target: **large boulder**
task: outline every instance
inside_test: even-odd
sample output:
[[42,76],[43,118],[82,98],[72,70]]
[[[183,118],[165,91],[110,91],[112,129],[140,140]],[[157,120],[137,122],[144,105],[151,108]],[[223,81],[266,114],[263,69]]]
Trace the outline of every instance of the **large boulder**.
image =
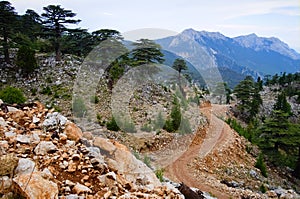
[[71,122],[67,122],[65,127],[64,132],[67,136],[67,138],[76,142],[77,142],[82,138],[83,134],[80,128],[73,123]]
[[14,186],[13,184],[15,191],[16,191],[21,194],[24,198],[37,199],[57,199],[58,197],[58,189],[57,184],[53,182],[43,178],[40,172],[36,172],[28,173],[24,173],[20,175],[17,175],[13,180]]
[[152,170],[147,166],[142,161],[137,159],[128,149],[127,147],[115,141],[111,141],[107,139],[96,137],[94,141],[94,146],[98,147],[103,151],[103,155],[106,155],[108,167],[113,170],[117,171],[124,175],[125,179],[135,184],[146,185],[160,186],[161,184]]

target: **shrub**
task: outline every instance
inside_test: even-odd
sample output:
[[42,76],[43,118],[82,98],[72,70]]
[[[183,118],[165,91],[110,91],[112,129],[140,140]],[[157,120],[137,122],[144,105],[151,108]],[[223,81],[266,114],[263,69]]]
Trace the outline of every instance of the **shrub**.
[[16,62],[17,66],[21,68],[24,75],[28,75],[28,74],[33,72],[37,67],[37,63],[35,57],[35,51],[30,48],[26,46],[21,46],[18,51],[17,54],[17,58]]
[[156,176],[160,181],[161,182],[165,181],[163,180],[164,170],[163,168],[161,169],[157,169],[155,172]]
[[84,100],[81,98],[75,98],[73,101],[72,108],[73,114],[77,117],[83,117],[87,111],[87,109],[84,103]]
[[48,86],[46,87],[44,87],[40,93],[46,95],[52,95],[52,91],[50,87]]
[[26,99],[23,94],[22,91],[17,88],[8,86],[9,87],[3,88],[5,89],[0,90],[0,99],[1,99],[5,102],[11,104],[18,103],[16,104],[21,104],[25,102],[26,100]]
[[263,159],[263,155],[261,153],[257,159],[255,166],[257,168],[261,171],[261,174],[265,177],[269,176],[267,174],[267,169]]
[[126,131],[124,132],[135,133],[136,131],[135,124],[126,120],[125,120],[122,125],[122,130]]
[[192,133],[192,129],[191,129],[189,120],[187,118],[183,118],[181,124],[179,128],[179,133],[182,134],[187,134]]
[[149,157],[146,155],[145,154],[143,161],[150,169],[151,167],[151,161],[150,157]]
[[112,119],[108,122],[106,124],[107,129],[110,130],[115,131],[119,131],[120,129],[116,122],[115,118],[113,116]]
[[262,193],[266,193],[267,191],[267,189],[265,185],[263,184],[261,184],[260,188],[259,188]]
[[37,90],[36,88],[32,88],[31,90],[31,94],[32,96],[36,96]]
[[154,128],[155,130],[163,128],[165,123],[165,120],[161,112],[159,112],[156,119],[155,119],[153,123],[154,123]]

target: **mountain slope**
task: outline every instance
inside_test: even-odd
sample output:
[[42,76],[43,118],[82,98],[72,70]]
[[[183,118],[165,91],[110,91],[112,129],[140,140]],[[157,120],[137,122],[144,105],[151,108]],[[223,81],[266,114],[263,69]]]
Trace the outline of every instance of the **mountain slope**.
[[224,67],[239,73],[246,75],[251,75],[254,77],[261,76],[267,74],[273,74],[283,72],[293,73],[300,70],[300,55],[294,50],[289,48],[288,45],[276,38],[265,38],[259,37],[253,34],[247,36],[243,36],[232,38],[227,37],[217,32],[196,31],[192,29],[187,29],[178,35],[156,40],[156,42],[162,46],[162,48],[183,57],[184,58],[194,65],[197,70],[218,67]]

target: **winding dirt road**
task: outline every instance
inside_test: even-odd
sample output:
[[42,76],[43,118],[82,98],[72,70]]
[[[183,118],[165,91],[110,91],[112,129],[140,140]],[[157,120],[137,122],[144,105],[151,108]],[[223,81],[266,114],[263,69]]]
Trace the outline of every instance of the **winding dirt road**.
[[209,125],[206,129],[206,135],[202,143],[203,144],[192,144],[179,158],[166,168],[165,175],[172,180],[176,182],[183,182],[190,187],[194,187],[198,188],[203,191],[211,193],[218,198],[222,199],[229,198],[229,195],[223,192],[217,190],[204,183],[205,179],[193,176],[193,173],[189,167],[189,164],[196,158],[203,158],[207,156],[211,152],[216,149],[225,145],[231,140],[232,136],[232,131],[230,127],[222,120],[218,118],[225,114],[228,107],[224,105],[214,105],[206,107],[200,109],[203,114],[208,118]]

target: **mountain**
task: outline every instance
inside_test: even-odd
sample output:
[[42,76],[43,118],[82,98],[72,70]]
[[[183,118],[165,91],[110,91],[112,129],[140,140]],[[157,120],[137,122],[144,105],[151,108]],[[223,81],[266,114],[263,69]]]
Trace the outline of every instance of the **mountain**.
[[225,74],[223,74],[223,70],[226,69],[226,78],[235,78],[237,74],[244,75],[250,75],[254,77],[263,76],[267,74],[273,74],[282,72],[293,73],[300,70],[300,54],[278,39],[273,37],[269,38],[259,37],[257,35],[253,34],[231,38],[225,36],[218,32],[196,31],[192,29],[188,29],[177,35],[156,40],[157,43],[160,44],[165,51],[169,51],[179,56],[184,58],[194,66],[200,73],[210,68],[219,68],[222,77],[225,78]]

